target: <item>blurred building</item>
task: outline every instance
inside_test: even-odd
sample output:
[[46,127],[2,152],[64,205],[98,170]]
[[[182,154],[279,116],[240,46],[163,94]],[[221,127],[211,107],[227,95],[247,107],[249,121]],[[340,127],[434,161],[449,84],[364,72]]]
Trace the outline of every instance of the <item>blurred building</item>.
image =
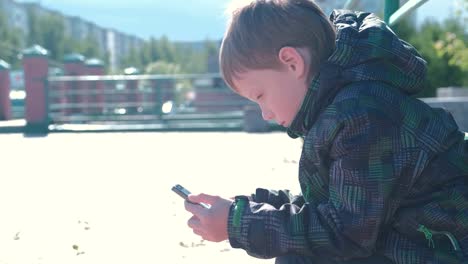
[[27,36],[28,32],[29,32],[28,27],[28,21],[27,14],[26,10],[23,5],[12,0],[0,0],[0,10],[5,17],[8,24],[15,28],[20,30],[23,36]]
[[91,38],[97,43],[98,47],[102,54],[108,54],[110,57],[110,69],[117,69],[120,65],[120,61],[129,53],[131,49],[138,49],[143,46],[144,40],[136,36],[123,33],[116,30],[102,27],[91,22],[75,16],[68,16],[59,12],[46,8],[37,3],[19,3],[13,0],[0,0],[0,11],[5,16],[10,27],[20,30],[23,34],[23,47],[15,47],[20,49],[25,48],[26,40],[29,30],[28,8],[34,11],[37,16],[55,15],[63,19],[65,30],[65,34],[75,40],[82,41]]

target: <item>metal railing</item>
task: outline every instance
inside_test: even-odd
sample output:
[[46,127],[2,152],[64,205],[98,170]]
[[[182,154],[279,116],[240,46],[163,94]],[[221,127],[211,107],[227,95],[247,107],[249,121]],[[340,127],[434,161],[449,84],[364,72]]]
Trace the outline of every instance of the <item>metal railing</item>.
[[393,0],[386,0],[386,4],[385,21],[391,26],[393,26],[397,24],[397,22],[428,1],[429,0],[410,0],[407,2],[401,7],[399,7],[399,1]]
[[59,76],[49,77],[47,81],[48,91],[48,111],[53,130],[80,124],[120,127],[134,125],[139,127],[177,129],[205,128],[210,129],[242,129],[244,116],[243,109],[253,103],[236,94],[227,87],[219,74],[206,74],[202,75],[133,75],[95,76]]
[[[400,0],[385,0],[384,13],[384,19],[387,24],[393,26],[397,24],[399,20],[400,20],[425,3],[430,0],[410,0],[400,7]],[[343,9],[354,9],[359,0],[347,0],[344,5]]]

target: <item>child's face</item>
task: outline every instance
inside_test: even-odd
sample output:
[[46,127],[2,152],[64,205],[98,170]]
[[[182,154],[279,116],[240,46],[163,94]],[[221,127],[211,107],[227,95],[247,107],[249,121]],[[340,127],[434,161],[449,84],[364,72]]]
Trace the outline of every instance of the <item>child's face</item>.
[[307,91],[307,86],[303,78],[297,78],[297,74],[286,69],[282,70],[276,70],[266,69],[264,70],[249,70],[240,74],[233,81],[238,93],[242,96],[258,104],[261,108],[263,119],[268,120],[275,120],[280,126],[289,127],[298,112]]

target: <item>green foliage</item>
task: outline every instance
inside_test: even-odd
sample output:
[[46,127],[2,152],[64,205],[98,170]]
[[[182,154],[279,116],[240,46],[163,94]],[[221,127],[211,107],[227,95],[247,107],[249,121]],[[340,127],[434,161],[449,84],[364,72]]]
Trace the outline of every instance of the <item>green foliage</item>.
[[71,48],[71,49],[67,51],[67,53],[76,52],[77,52],[83,55],[88,58],[102,58],[105,56],[101,52],[98,47],[99,45],[96,39],[91,36],[92,35],[87,35],[87,36],[84,40],[80,41],[72,41]]
[[155,62],[148,65],[145,70],[145,74],[179,74],[183,73],[179,64],[171,63],[164,61],[160,60],[160,61]]
[[[180,64],[166,62],[166,61],[161,60],[156,62],[151,63],[147,66],[145,70],[145,74],[150,74],[155,75],[153,74],[164,75],[171,75],[180,74],[184,73],[181,68]],[[178,105],[183,103],[185,99],[185,95],[189,92],[193,91],[193,87],[190,81],[186,79],[180,80],[160,80],[156,83],[175,82],[170,85],[175,87],[175,93],[174,97],[175,99],[175,103]]]
[[461,19],[462,24],[466,25],[468,22],[468,0],[457,0],[455,3],[456,8],[455,11],[456,16]]
[[128,55],[123,61],[123,65],[127,65],[129,67],[131,66],[140,69],[142,68],[144,64],[143,63],[141,59],[141,57],[138,53],[138,52],[135,48],[131,48]]
[[33,16],[37,20],[30,20],[30,25],[35,24],[37,28],[37,34],[32,39],[30,36],[30,41],[27,46],[37,44],[47,49],[50,53],[50,59],[57,61],[61,61],[65,53],[65,44],[66,44],[64,35],[65,27],[62,18],[56,15],[46,16]]
[[[449,59],[448,63],[452,66],[458,67],[464,72],[468,72],[468,48],[466,42],[459,38],[458,38],[456,34],[449,32],[447,32],[444,39],[437,41],[434,45],[437,52],[438,57],[443,58],[445,57]],[[466,82],[465,85],[468,85]]]
[[13,67],[19,67],[21,62],[18,56],[19,52],[18,47],[21,47],[22,45],[21,41],[23,33],[18,29],[9,28],[6,17],[1,11],[0,13],[0,58],[8,63]]
[[437,88],[451,86],[468,86],[467,47],[467,34],[460,19],[456,18],[452,18],[440,23],[429,20],[424,22],[419,29],[414,28],[410,22],[406,20],[401,21],[398,25],[394,27],[395,31],[400,37],[414,46],[428,63],[427,80],[425,89],[416,97],[430,97],[435,96]]
[[50,54],[50,59],[56,62],[61,62],[66,54],[73,53],[79,53],[89,58],[93,57],[100,58],[104,58],[106,54],[102,54],[99,50],[97,41],[89,35],[83,40],[76,40],[65,35],[65,24],[64,20],[61,16],[53,14],[51,15],[38,15],[34,7],[28,7],[29,27],[30,30],[28,38],[28,46],[37,44],[48,50]]
[[[73,53],[79,53],[88,58],[94,57],[102,59],[108,68],[110,64],[108,52],[100,52],[97,40],[90,35],[83,40],[77,40],[66,34],[65,22],[62,16],[55,14],[41,14],[37,11],[35,5],[30,5],[27,10],[28,14],[28,20],[29,34],[25,37],[20,30],[9,26],[5,15],[0,11],[0,58],[8,62],[14,67],[20,67],[21,63],[19,55],[24,48],[37,44],[48,50],[52,64],[60,64],[66,54]],[[215,42],[208,40],[202,45],[195,47],[191,44],[187,43],[174,43],[169,40],[167,36],[163,36],[159,39],[153,38],[145,42],[141,48],[134,47],[125,55],[121,61],[120,70],[117,68],[116,74],[128,67],[135,67],[142,70],[155,68],[154,62],[164,62],[156,65],[159,71],[165,72],[167,67],[177,66],[177,73],[203,73],[207,72],[208,66],[208,59],[217,57],[218,48]]]
[[[167,70],[159,68],[155,71],[150,69],[154,69],[155,65],[158,67],[171,67],[176,65],[179,73],[203,73],[207,72],[208,64],[208,58],[211,56],[217,57],[218,48],[215,42],[208,40],[199,47],[189,43],[172,43],[166,36],[162,36],[160,39],[152,38],[144,43],[141,49],[132,49],[122,61],[122,69],[129,67],[134,67],[144,69],[146,73],[155,73],[160,74]],[[154,63],[162,62],[158,64]]]

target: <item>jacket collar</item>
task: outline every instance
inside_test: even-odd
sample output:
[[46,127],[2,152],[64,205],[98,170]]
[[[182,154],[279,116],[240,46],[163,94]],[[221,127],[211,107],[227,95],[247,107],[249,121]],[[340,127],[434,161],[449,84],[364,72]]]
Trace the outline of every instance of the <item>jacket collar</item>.
[[296,116],[287,130],[288,135],[292,138],[303,137],[311,128],[319,115],[332,101],[341,88],[346,84],[346,78],[343,79],[341,67],[333,63],[327,62],[321,66],[318,74],[314,76],[300,108]]

